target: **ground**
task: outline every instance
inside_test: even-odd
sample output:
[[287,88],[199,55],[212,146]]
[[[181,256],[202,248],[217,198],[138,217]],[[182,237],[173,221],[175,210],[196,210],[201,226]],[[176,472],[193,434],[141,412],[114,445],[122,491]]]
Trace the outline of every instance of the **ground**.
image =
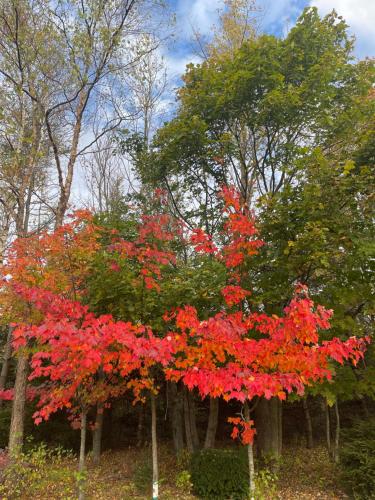
[[[276,477],[268,472],[262,473],[259,482],[262,500],[280,499],[285,500],[312,500],[321,499],[330,500],[347,498],[340,489],[336,467],[329,460],[326,450],[322,447],[317,447],[312,450],[294,447],[285,449],[283,459]],[[87,477],[86,500],[148,500],[150,496],[149,488],[150,480],[149,450],[130,448],[122,451],[108,451],[103,454],[100,466],[93,466],[89,456]],[[14,470],[10,492],[6,494],[0,490],[0,498],[6,500],[19,498],[31,500],[76,500],[76,458],[62,455],[58,460],[37,456],[21,470]],[[168,448],[162,447],[159,451],[161,484],[160,485],[160,500],[193,500],[198,498],[189,493],[189,480],[183,472],[184,460],[178,462]],[[15,475],[22,476],[24,483],[23,491],[15,492],[14,485]]]

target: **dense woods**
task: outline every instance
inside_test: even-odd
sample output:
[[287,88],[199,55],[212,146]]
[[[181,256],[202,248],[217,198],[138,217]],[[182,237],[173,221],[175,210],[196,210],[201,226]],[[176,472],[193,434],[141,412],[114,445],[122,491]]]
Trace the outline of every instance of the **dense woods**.
[[322,17],[314,7],[306,8],[284,37],[262,33],[259,6],[251,0],[226,0],[210,40],[193,31],[199,63],[189,64],[176,89],[161,50],[174,35],[172,6],[155,0],[0,0],[0,250],[1,254],[0,329],[2,360],[0,379],[0,498],[8,499],[233,498],[375,498],[375,355],[372,341],[374,314],[375,105],[373,60],[353,57],[354,43],[344,19],[334,12]]

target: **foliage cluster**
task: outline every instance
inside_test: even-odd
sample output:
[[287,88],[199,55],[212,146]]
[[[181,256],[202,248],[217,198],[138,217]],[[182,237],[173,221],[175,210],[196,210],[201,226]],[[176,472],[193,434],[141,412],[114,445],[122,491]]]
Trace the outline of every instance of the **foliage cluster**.
[[49,448],[43,443],[37,444],[29,443],[26,450],[18,456],[17,460],[11,461],[1,470],[0,493],[0,497],[4,500],[23,499],[27,497],[36,497],[40,494],[44,494],[45,491],[49,491],[53,498],[67,500],[75,498],[75,486],[76,474],[70,465],[75,459],[72,453],[59,448]]
[[350,492],[356,500],[369,500],[375,498],[375,478],[374,474],[375,468],[375,418],[355,422],[351,428],[345,430],[342,435],[343,443],[341,451],[341,457],[342,479],[348,488]]
[[247,456],[243,449],[239,450],[221,449],[211,449],[209,450],[204,450],[193,455],[191,462],[191,480],[193,484],[193,490],[201,499],[224,499],[243,500],[247,498],[248,494],[248,467]]

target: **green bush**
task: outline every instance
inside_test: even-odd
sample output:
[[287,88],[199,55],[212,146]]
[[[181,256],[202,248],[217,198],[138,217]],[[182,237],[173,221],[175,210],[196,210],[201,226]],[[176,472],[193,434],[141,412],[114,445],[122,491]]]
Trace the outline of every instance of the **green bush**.
[[204,499],[227,500],[239,500],[246,499],[248,495],[248,467],[247,456],[244,449],[240,450],[218,449],[210,449],[200,451],[192,456],[191,465],[191,478],[194,493],[200,498]]
[[31,498],[43,498],[39,496],[48,491],[51,498],[69,500],[76,498],[76,487],[75,474],[69,466],[74,457],[69,451],[65,451],[61,448],[50,449],[43,443],[33,446],[28,443],[28,450],[17,456],[17,460],[7,460],[3,465],[0,476],[0,498],[3,500],[11,500]]
[[341,467],[342,471],[341,475],[344,483],[355,499],[362,500],[366,500],[375,499],[375,418],[359,421],[354,424],[352,428],[342,431]]
[[145,494],[150,493],[152,484],[152,463],[147,457],[145,460],[138,464],[135,468],[133,475],[133,482],[138,492]]
[[177,474],[175,483],[177,488],[185,492],[186,493],[190,493],[192,486],[191,479],[191,475],[189,471],[185,470],[183,470]]

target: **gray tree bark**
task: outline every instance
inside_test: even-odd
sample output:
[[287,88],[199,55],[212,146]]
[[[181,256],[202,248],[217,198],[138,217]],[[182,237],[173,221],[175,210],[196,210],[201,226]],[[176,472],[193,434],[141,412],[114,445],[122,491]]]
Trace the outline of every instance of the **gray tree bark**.
[[159,491],[158,492],[159,483],[158,462],[157,439],[157,421],[155,395],[151,392],[151,405],[152,427],[151,431],[152,443],[152,499],[157,500]]
[[136,445],[139,449],[141,447],[144,441],[144,415],[145,411],[144,406],[145,405],[141,404],[139,406],[137,430],[137,440]]
[[336,421],[335,436],[335,440],[334,457],[335,463],[338,464],[340,460],[339,445],[340,447],[340,416],[338,403],[337,399],[334,406],[335,410]]
[[[255,470],[254,463],[253,444],[249,443],[247,446],[248,462],[249,478],[249,482],[250,500],[254,500],[256,488],[255,483]],[[250,419],[250,411],[249,407],[248,402],[245,402],[244,409],[244,414],[245,420],[247,423]]]
[[219,398],[210,398],[209,416],[208,421],[207,429],[205,438],[204,447],[205,449],[214,448],[215,446],[215,442],[218,422],[219,408]]
[[188,396],[188,391],[185,386],[183,390],[184,415],[185,431],[186,443],[187,449],[189,453],[193,453],[194,449],[194,445],[193,440],[191,429],[191,423],[189,407]]
[[330,416],[329,407],[326,401],[323,398],[322,404],[322,408],[324,413],[325,419],[326,442],[327,448],[330,458],[332,458],[332,450],[331,437],[331,433]]
[[257,433],[257,445],[261,456],[274,458],[276,460],[280,459],[282,446],[282,408],[281,401],[275,397],[269,400],[261,398],[255,409],[255,413]]
[[104,409],[102,404],[98,404],[97,407],[96,413],[95,428],[93,432],[93,461],[96,465],[100,463],[101,450],[102,436],[103,429],[104,413]]
[[81,416],[81,426],[80,445],[79,462],[78,467],[78,471],[80,475],[78,479],[78,488],[79,492],[78,496],[78,500],[85,500],[85,481],[83,475],[85,471],[86,445],[87,423],[87,415],[86,411],[82,411]]
[[169,399],[171,405],[170,418],[174,448],[177,455],[184,447],[183,426],[183,396],[181,391],[178,386],[175,382],[168,383]]
[[308,404],[307,397],[302,400],[305,417],[306,425],[306,432],[307,448],[309,449],[313,448],[313,436],[312,423],[311,416]]
[[25,353],[20,353],[18,359],[15,384],[14,387],[14,395],[9,436],[9,441],[8,448],[10,456],[16,456],[21,451],[23,443],[24,433],[24,421],[26,397],[26,391],[28,370],[29,368],[28,357]]
[[194,394],[192,391],[188,391],[187,394],[187,398],[189,410],[190,426],[194,450],[198,450],[200,446],[200,442],[196,423],[196,406],[194,398]]

